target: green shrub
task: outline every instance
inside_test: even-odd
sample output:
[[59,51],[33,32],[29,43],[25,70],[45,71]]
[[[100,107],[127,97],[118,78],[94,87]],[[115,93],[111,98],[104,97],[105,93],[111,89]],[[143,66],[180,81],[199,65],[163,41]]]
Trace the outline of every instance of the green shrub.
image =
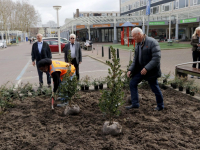
[[107,82],[108,80],[109,82],[109,90],[104,90],[103,89],[101,98],[99,100],[99,106],[101,111],[107,115],[108,115],[109,119],[109,122],[110,126],[113,122],[113,119],[114,115],[119,115],[119,110],[118,110],[121,105],[123,105],[124,101],[123,100],[124,96],[123,87],[123,83],[121,79],[122,71],[120,68],[119,59],[116,58],[116,51],[112,46],[111,49],[112,62],[108,61],[105,62],[111,67],[108,70]]

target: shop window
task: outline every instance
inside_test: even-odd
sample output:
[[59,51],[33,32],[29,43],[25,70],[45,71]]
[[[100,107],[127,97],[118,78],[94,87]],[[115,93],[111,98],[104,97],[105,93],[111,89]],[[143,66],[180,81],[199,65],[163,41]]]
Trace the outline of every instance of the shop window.
[[129,9],[129,5],[126,6],[126,11],[130,10]]
[[197,4],[197,0],[193,0],[193,5],[196,5]]
[[104,29],[101,29],[102,41],[103,42],[105,42],[105,38]]
[[144,6],[146,6],[146,0],[144,0]]
[[121,28],[117,28],[117,39],[119,43],[121,40]]
[[176,7],[181,8],[187,7],[186,6],[186,0],[178,0],[178,6]]
[[144,0],[141,0],[141,6],[145,5],[144,4]]
[[112,16],[116,16],[116,13],[112,13]]
[[131,10],[132,9],[132,5],[129,5],[129,10]]
[[170,11],[171,9],[171,3],[165,3],[167,4],[163,4],[162,7],[162,11]]
[[176,0],[175,3],[175,8],[178,9],[179,9],[179,0]]
[[109,29],[109,42],[113,41],[112,40],[112,29]]
[[104,35],[106,43],[108,40],[108,29],[105,29],[105,35]]
[[140,7],[140,2],[138,0],[136,3],[136,8]]
[[136,3],[133,3],[132,5],[132,9],[135,9],[136,7]]

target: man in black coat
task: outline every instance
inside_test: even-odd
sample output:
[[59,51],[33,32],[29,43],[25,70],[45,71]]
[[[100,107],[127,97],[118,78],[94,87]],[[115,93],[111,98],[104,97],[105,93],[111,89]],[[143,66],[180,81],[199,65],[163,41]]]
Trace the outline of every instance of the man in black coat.
[[[37,34],[37,39],[38,41],[33,44],[32,49],[32,54],[31,52],[32,60],[32,65],[35,66],[35,61],[36,59],[36,64],[39,77],[39,82],[41,88],[43,85],[43,72],[40,71],[38,67],[38,62],[42,59],[46,58],[50,58],[51,60],[52,56],[51,51],[49,45],[44,41],[42,41],[42,34]],[[49,72],[45,73],[47,74],[47,81],[48,87],[51,87],[51,78]]]
[[154,109],[159,111],[164,109],[163,97],[157,81],[157,78],[161,76],[160,64],[160,60],[161,56],[160,47],[157,41],[154,39],[145,35],[142,31],[141,29],[136,27],[132,30],[132,34],[133,38],[137,43],[137,45],[135,49],[135,53],[134,57],[133,62],[130,67],[128,73],[127,71],[127,76],[129,77],[131,76],[132,78],[130,82],[130,86],[131,96],[132,105],[131,106],[127,106],[126,109],[137,108],[139,108],[138,91],[137,87],[140,82],[144,79],[144,80],[148,81],[149,84],[156,97],[157,107]]
[[[64,50],[63,50],[65,54],[65,62],[73,64],[75,66],[76,70],[76,72],[77,80],[79,80],[79,64],[81,64],[82,60],[82,54],[80,46],[81,45],[77,42],[75,42],[76,36],[75,34],[70,34],[70,41],[69,43],[65,45]],[[68,60],[68,53],[70,49],[71,51],[71,55],[72,61],[70,62]]]

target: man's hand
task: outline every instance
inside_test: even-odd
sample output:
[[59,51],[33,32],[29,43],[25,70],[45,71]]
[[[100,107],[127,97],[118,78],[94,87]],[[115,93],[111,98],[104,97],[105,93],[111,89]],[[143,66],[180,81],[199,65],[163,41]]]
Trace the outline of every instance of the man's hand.
[[147,71],[144,67],[141,72],[141,75],[146,75]]
[[33,61],[32,64],[35,68],[35,61]]
[[81,64],[81,62],[78,63]]
[[130,79],[131,71],[128,71],[127,73],[127,77],[129,77]]
[[57,94],[54,92],[52,92],[52,96],[50,96],[54,98],[54,100],[57,100]]
[[200,47],[200,44],[197,44],[198,47]]

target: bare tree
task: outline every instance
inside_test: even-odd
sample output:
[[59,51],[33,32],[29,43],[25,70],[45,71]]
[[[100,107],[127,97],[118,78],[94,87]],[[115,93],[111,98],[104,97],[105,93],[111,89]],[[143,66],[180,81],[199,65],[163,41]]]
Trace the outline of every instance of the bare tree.
[[41,21],[39,13],[35,10],[34,6],[30,4],[27,0],[25,0],[14,2],[11,0],[0,0],[0,22],[2,25],[2,30],[5,32],[6,36],[6,42],[7,40],[7,31],[8,29],[13,30],[19,30],[23,32],[24,33],[28,33],[30,28],[31,27],[35,27]]

